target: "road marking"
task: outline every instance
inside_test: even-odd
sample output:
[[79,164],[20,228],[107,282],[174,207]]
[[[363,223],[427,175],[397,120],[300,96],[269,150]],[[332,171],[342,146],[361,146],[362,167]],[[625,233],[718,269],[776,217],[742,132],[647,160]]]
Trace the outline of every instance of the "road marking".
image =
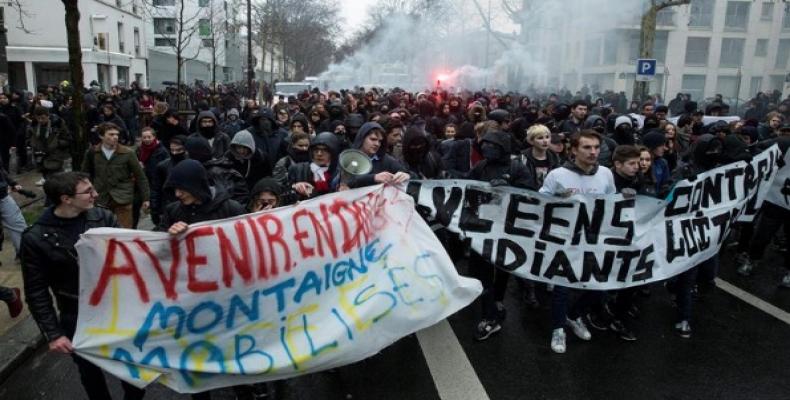
[[417,332],[417,337],[441,400],[488,400],[489,398],[475,371],[453,331],[446,319],[430,327]]
[[719,288],[747,303],[789,325],[790,325],[790,313],[787,312],[753,295],[719,278],[716,278],[716,283]]

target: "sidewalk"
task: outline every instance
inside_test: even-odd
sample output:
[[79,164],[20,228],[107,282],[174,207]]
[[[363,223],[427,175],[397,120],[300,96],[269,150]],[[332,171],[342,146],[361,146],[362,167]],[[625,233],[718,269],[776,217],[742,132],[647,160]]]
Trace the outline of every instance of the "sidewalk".
[[[33,353],[43,340],[36,325],[30,316],[26,305],[21,315],[14,319],[11,319],[4,304],[0,304],[0,382],[4,381],[17,366]],[[43,209],[43,189],[34,185],[42,176],[36,172],[28,172],[14,177],[23,187],[36,193],[37,197],[33,200],[14,193],[10,194],[18,203],[28,223],[32,223],[38,216]],[[15,251],[7,232],[0,253],[0,285],[10,287],[23,287],[23,282],[20,263],[16,260]]]

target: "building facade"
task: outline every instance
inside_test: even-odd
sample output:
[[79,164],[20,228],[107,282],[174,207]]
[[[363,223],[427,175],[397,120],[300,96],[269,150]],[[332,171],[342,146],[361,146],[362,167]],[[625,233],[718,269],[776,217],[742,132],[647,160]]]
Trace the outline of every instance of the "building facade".
[[[112,85],[129,86],[133,81],[142,86],[147,85],[147,54],[144,24],[139,0],[83,0],[79,2],[80,19],[79,26],[85,84],[95,81],[107,91]],[[59,1],[23,1],[23,16],[16,8],[5,7],[5,19],[8,40],[7,53],[9,68],[8,84],[14,89],[33,91],[41,85],[54,85],[71,78],[68,63],[67,38],[63,3]]]
[[151,87],[158,90],[177,80],[177,53],[179,48],[184,61],[181,67],[182,83],[191,84],[198,81],[208,86],[215,77],[217,82],[232,82],[240,79],[239,39],[237,17],[239,4],[239,0],[144,0],[148,48],[152,51]]
[[[790,54],[790,4],[779,0],[692,0],[690,4],[663,9],[659,14],[654,50],[657,67],[655,79],[650,83],[650,93],[658,93],[673,98],[677,92],[691,93],[693,99],[698,100],[721,94],[730,101],[749,99],[759,91],[783,90],[787,79]],[[536,32],[531,38],[529,49],[534,52],[537,59],[552,67],[532,81],[536,84],[551,87],[564,87],[575,92],[584,85],[602,90],[624,91],[630,98],[635,79],[639,45],[639,21],[636,17],[633,22],[595,32],[575,29],[571,18],[562,22],[559,32]]]

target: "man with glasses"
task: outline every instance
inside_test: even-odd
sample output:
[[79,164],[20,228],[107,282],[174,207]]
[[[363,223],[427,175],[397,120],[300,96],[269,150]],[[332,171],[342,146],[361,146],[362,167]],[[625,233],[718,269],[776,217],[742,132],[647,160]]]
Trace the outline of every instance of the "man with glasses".
[[[75,245],[81,234],[92,228],[119,226],[113,213],[105,208],[95,207],[99,195],[93,186],[87,174],[79,172],[63,172],[54,174],[44,184],[44,191],[47,198],[53,205],[47,208],[31,228],[24,233],[21,244],[21,259],[26,301],[32,315],[48,343],[50,351],[71,355],[78,368],[82,383],[90,400],[103,400],[111,398],[102,370],[74,353],[72,342],[77,323],[79,286],[79,267]],[[122,381],[125,399],[143,399],[144,391]],[[58,313],[50,295],[50,288],[55,297]]]

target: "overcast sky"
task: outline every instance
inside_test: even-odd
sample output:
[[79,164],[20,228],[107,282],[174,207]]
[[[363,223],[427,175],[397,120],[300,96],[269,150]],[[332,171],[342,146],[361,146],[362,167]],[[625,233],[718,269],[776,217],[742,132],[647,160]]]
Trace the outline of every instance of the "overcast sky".
[[341,12],[341,16],[345,19],[346,23],[343,25],[347,28],[342,30],[344,38],[348,38],[367,20],[368,7],[376,0],[341,0],[339,1]]

